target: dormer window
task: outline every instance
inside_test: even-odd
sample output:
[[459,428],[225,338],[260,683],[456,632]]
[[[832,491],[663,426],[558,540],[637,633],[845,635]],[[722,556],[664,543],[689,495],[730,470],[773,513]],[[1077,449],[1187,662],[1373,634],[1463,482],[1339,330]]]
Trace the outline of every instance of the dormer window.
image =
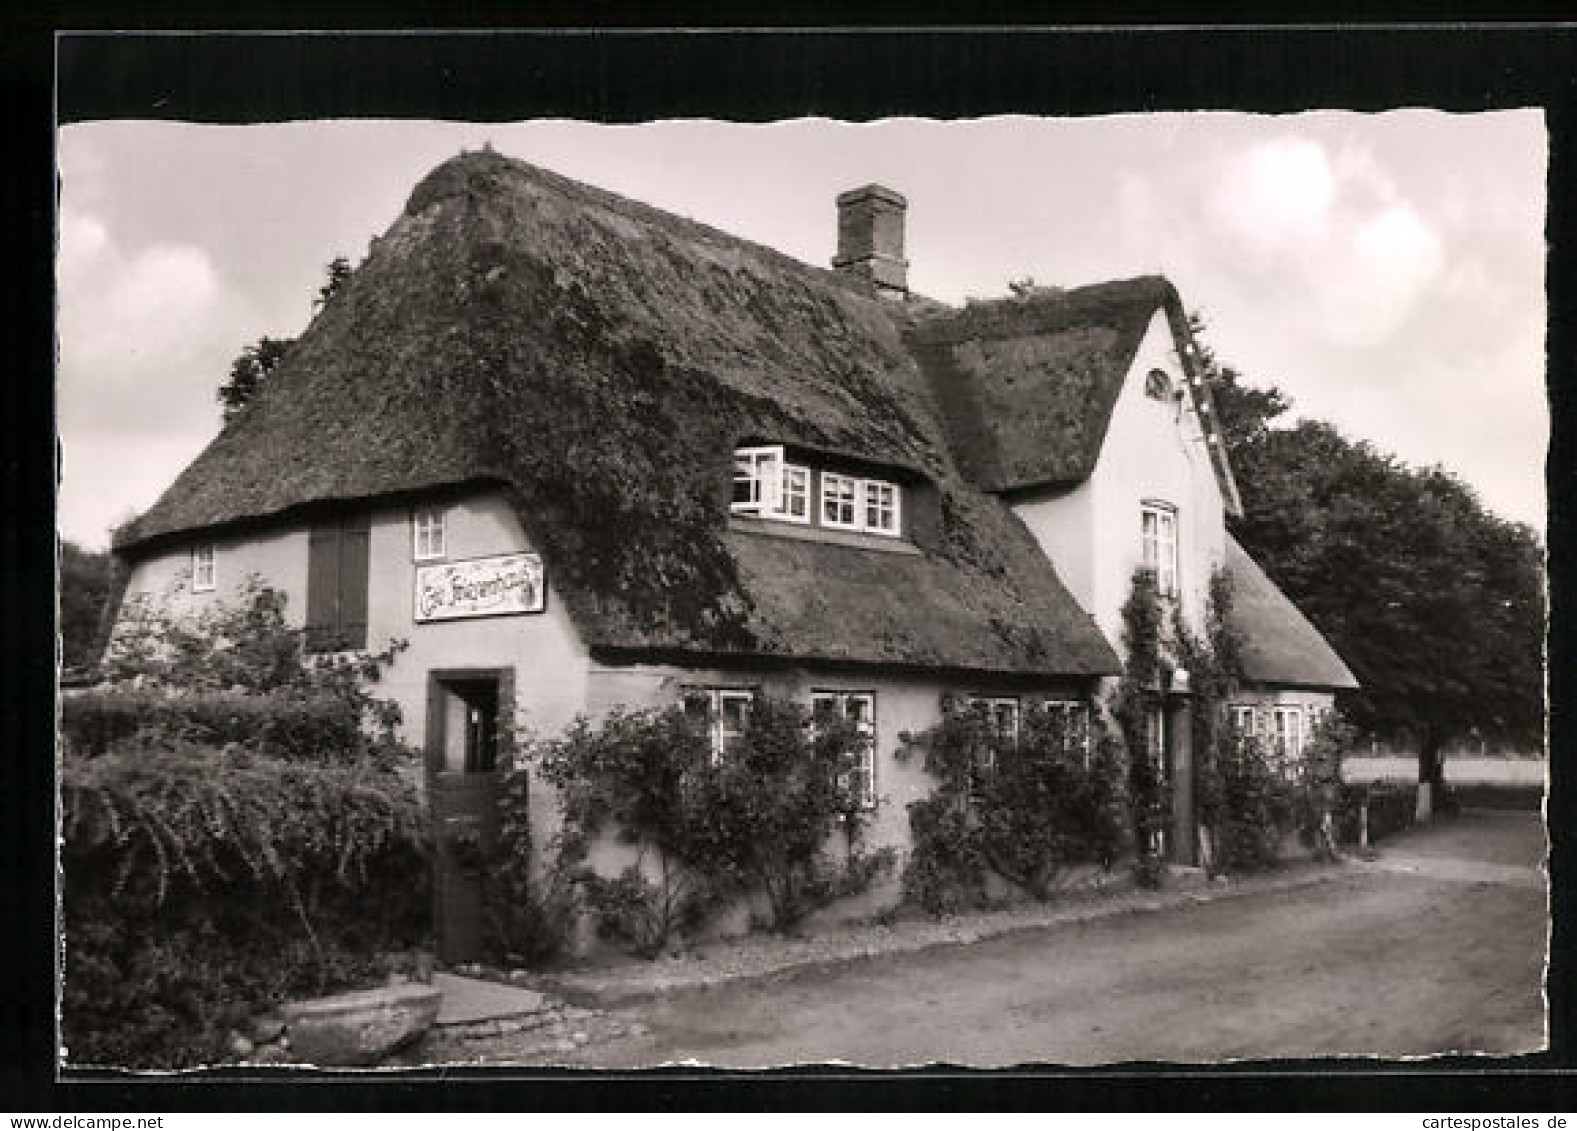
[[902,535],[902,492],[899,485],[889,480],[864,477],[850,469],[835,471],[787,461],[782,445],[740,447],[735,449],[731,513],[772,519],[832,530],[868,533],[899,539]]
[[900,489],[896,484],[883,480],[860,478],[828,472],[821,475],[821,522],[825,527],[867,532],[892,537],[900,537]]
[[809,522],[810,472],[807,467],[786,463],[782,446],[736,448],[731,509],[734,513],[751,514],[803,523]]

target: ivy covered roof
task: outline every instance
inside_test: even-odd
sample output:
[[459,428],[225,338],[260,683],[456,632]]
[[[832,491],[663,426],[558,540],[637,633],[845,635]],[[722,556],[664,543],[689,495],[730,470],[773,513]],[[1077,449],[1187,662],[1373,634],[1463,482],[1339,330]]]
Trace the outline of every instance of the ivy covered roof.
[[[402,214],[285,356],[262,390],[116,544],[131,558],[196,531],[298,517],[312,508],[477,481],[501,485],[592,651],[815,659],[987,672],[1080,676],[1116,672],[1118,658],[1010,509],[960,468],[931,388],[904,338],[912,314],[844,278],[719,231],[484,150],[447,161],[416,186]],[[734,446],[758,438],[841,455],[889,470],[930,500],[917,554],[880,553],[751,533],[730,524],[728,498]]]

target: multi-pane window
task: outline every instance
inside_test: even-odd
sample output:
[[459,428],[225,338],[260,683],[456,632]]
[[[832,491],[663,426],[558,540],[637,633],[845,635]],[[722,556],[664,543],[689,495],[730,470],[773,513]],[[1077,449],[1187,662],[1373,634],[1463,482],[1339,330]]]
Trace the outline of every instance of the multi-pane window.
[[1258,713],[1253,705],[1243,704],[1231,706],[1231,718],[1233,726],[1240,735],[1247,738],[1258,737]]
[[445,526],[443,509],[435,507],[422,507],[413,512],[413,554],[416,561],[424,561],[445,557]]
[[1276,706],[1274,710],[1274,733],[1275,749],[1278,756],[1287,762],[1301,756],[1304,741],[1303,724],[1303,709],[1299,706]]
[[755,692],[749,689],[690,689],[684,693],[685,712],[705,725],[707,730],[713,764],[718,764],[736,749],[745,737]]
[[192,591],[197,592],[213,591],[216,587],[216,572],[215,547],[211,542],[196,546],[193,550],[192,561]]
[[1080,751],[1087,766],[1090,754],[1090,739],[1089,708],[1087,703],[1075,700],[1054,700],[1045,702],[1045,709],[1059,716],[1065,752]]
[[839,528],[859,529],[859,503],[860,485],[857,479],[835,473],[823,473],[821,479],[821,519],[824,526]]
[[896,483],[829,471],[819,472],[819,490],[814,482],[816,475],[809,466],[787,462],[782,445],[739,447],[735,452],[731,502],[731,512],[837,529],[869,532],[892,537],[901,537],[901,489]]
[[1159,592],[1165,596],[1176,595],[1178,581],[1177,518],[1175,509],[1165,504],[1146,502],[1141,508],[1142,564],[1154,572]]
[[848,720],[862,739],[858,749],[857,763],[850,779],[840,779],[840,784],[849,789],[862,808],[873,808],[876,804],[875,779],[875,755],[876,743],[874,694],[867,692],[816,691],[812,696],[813,718],[821,716],[825,712],[837,712]]
[[865,528],[873,532],[895,535],[899,533],[899,489],[892,483],[866,479],[862,484],[864,495]]
[[732,512],[774,517],[803,523],[809,520],[810,473],[808,468],[786,463],[782,446],[736,448],[731,506]]
[[970,699],[971,706],[983,712],[995,740],[982,746],[974,752],[972,772],[972,787],[977,792],[995,776],[997,748],[1010,749],[1018,744],[1020,719],[1020,704],[1018,698],[977,696]]
[[805,467],[785,464],[782,469],[781,480],[781,500],[777,514],[788,520],[804,523],[809,521],[810,471]]

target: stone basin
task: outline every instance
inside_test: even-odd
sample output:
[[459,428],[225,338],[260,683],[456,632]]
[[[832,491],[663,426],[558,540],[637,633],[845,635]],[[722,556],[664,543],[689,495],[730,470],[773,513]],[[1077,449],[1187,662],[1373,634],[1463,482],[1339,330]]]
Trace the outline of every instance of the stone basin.
[[443,992],[435,986],[418,983],[403,983],[285,1004],[279,1011],[285,1022],[292,1062],[329,1066],[375,1065],[393,1051],[420,1037],[435,1022]]

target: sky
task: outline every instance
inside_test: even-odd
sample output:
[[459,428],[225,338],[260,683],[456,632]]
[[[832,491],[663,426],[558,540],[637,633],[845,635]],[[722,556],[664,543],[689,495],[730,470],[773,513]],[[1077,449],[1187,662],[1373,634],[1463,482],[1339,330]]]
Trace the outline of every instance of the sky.
[[684,121],[621,125],[560,121],[496,123],[332,121],[220,126],[146,121],[72,124],[60,130],[58,429],[62,453],[60,535],[90,549],[107,546],[110,528],[149,506],[219,430],[216,392],[236,356],[259,337],[299,335],[330,259],[361,260],[427,170],[464,149],[493,149],[730,231],[823,267],[834,253],[836,194],[875,181],[906,196],[911,288],[948,303],[1006,294],[1010,279],[1067,287],[1143,274],[1165,274],[1207,323],[1206,342],[1253,385],[1277,384],[1295,403],[1293,416],[1326,420],[1415,466],[1441,464],[1469,483],[1493,512],[1543,531],[1548,420],[1544,381],[1546,132],[1540,110],[1462,115],[1412,109],[1378,114],[1323,112],[1286,116],[1215,113],[852,123],[805,119],[768,124]]

